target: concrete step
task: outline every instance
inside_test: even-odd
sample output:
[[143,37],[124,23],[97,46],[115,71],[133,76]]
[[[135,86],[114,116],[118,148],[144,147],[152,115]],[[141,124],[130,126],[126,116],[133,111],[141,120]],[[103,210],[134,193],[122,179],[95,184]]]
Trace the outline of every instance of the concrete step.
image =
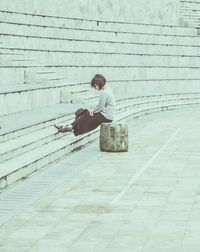
[[0,66],[10,66],[14,67],[17,66],[15,67],[22,66],[35,66],[36,64],[34,60],[26,59],[0,59]]
[[[117,101],[118,105],[118,109],[119,109],[130,106],[140,106],[144,104],[148,104],[160,102],[174,102],[183,100],[187,101],[188,100],[192,100],[199,99],[199,93],[193,93],[189,94],[179,94],[157,95],[147,96],[131,98],[126,98],[126,102],[124,102],[124,99]],[[45,114],[46,117],[49,113],[48,108],[44,108],[36,110],[20,113],[15,114],[17,115],[12,115],[2,118],[1,119],[2,123],[4,118],[4,126],[2,125],[2,129],[1,131],[5,130],[9,131],[7,133],[9,134],[10,132],[17,131],[19,131],[13,128],[9,130],[9,119],[14,121],[15,117],[17,117],[20,123],[22,130],[23,133],[21,135],[26,134],[28,134],[28,132],[25,133],[23,132],[24,128],[29,128],[31,124],[32,122],[33,124],[33,119],[35,117],[36,122],[34,122],[37,125],[42,123],[38,123],[37,119],[39,112],[41,116],[41,114]],[[76,106],[73,106],[69,104],[60,104],[55,106],[50,107],[50,111],[55,111],[53,112],[64,114],[58,118],[60,119],[58,120],[63,120],[65,121],[69,119],[69,120],[74,118],[73,112],[70,116],[67,114],[60,111],[64,111],[65,112],[69,111],[69,108],[75,108],[75,109],[81,106],[85,106],[80,104]],[[29,117],[32,119],[29,124],[24,126],[23,124],[24,122],[21,118],[25,117],[23,116]],[[50,124],[45,124],[45,128],[52,125],[52,123]],[[54,116],[53,118],[49,119],[50,121],[55,120]],[[36,130],[41,129],[41,127],[37,128],[36,126]],[[34,126],[33,128],[30,132],[33,132]],[[7,121],[7,127],[5,126]],[[14,139],[17,136],[13,136]],[[17,126],[15,125],[14,125],[15,128]],[[45,119],[45,116],[44,118],[41,119]],[[2,135],[5,135],[5,131],[4,134]],[[61,118],[63,117],[64,119]],[[65,118],[67,117],[68,119]]]
[[[98,43],[102,43],[102,45],[107,44],[127,45],[138,44],[142,44],[151,45],[153,44],[158,45],[181,46],[191,47],[194,46],[200,46],[200,42],[197,36],[191,39],[190,37],[168,37],[160,35],[143,35],[125,36],[124,37],[119,35],[114,39],[108,39],[107,37],[99,39],[99,40],[95,38],[93,39],[84,38],[80,36],[76,38],[70,38],[68,37],[64,38],[60,38],[36,37],[17,35],[6,33],[8,34],[0,35],[0,39],[3,41],[7,48],[13,48],[36,49],[40,50],[45,49],[49,49],[60,50],[64,48],[70,50],[68,46],[70,44],[76,49],[75,45],[80,43],[84,44],[85,43],[92,45]],[[91,47],[86,47],[89,48]]]
[[184,7],[190,9],[196,10],[196,8],[199,9],[200,7],[200,2],[198,1],[193,0],[191,1],[186,1],[182,2],[181,0],[181,7]]
[[[46,71],[45,69],[41,70],[37,69],[33,70],[34,69],[30,70],[31,69],[27,70],[25,68],[24,73],[24,83],[48,83],[55,80],[65,80],[66,78],[67,77],[63,77],[59,76],[57,72],[55,71]],[[35,57],[37,57],[40,55],[36,53]],[[35,54],[35,53],[36,52],[32,53]]]
[[[73,84],[80,83],[80,81],[77,77],[77,72],[76,75],[76,79],[75,77],[71,78],[68,74],[68,71],[66,75],[66,73],[65,68],[62,72],[62,68],[57,68],[57,67],[52,70],[51,68],[40,67],[38,66],[34,68],[35,67],[28,67],[24,68],[23,66],[20,67],[19,65],[15,67],[6,67],[0,66],[0,76],[3,78],[0,78],[0,92],[1,94],[2,90],[6,92],[6,86],[8,86],[8,89],[11,90],[13,85],[13,90],[15,90],[15,88],[20,91],[24,91],[31,89],[39,89],[48,87],[52,87],[65,86],[66,82],[65,78],[67,78],[67,84]],[[83,81],[83,78],[81,78],[81,81]],[[28,84],[30,85],[25,85],[23,84]],[[42,85],[37,85],[40,84]]]
[[[34,61],[35,62],[23,60],[19,63],[18,61],[10,63],[6,61],[0,65],[3,66],[12,66],[16,65],[16,67],[23,66],[31,66],[33,63],[39,65],[43,64],[45,65],[49,64],[54,66],[58,66],[62,67],[66,65],[66,62],[70,62],[70,67],[74,65],[75,66],[79,65],[82,66],[88,65],[89,66],[93,66],[99,65],[103,61],[105,65],[110,66],[114,65],[117,66],[140,66],[151,67],[155,66],[166,67],[174,67],[178,65],[180,67],[199,67],[199,57],[195,56],[194,57],[190,56],[188,57],[183,55],[181,56],[175,56],[143,55],[121,55],[115,54],[111,55],[105,54],[94,55],[92,54],[72,53],[67,53],[63,59],[57,55],[52,56],[50,62],[47,58],[47,61],[40,56],[40,58],[38,58],[38,62]],[[56,78],[48,79],[48,82],[51,83],[55,82],[64,83],[65,81],[65,77],[57,76]],[[38,83],[46,83],[46,79],[40,78],[38,76]],[[25,77],[25,82],[29,82],[26,78]],[[30,82],[34,80],[31,77]]]
[[[0,114],[5,115],[22,111],[29,110],[55,104],[64,103],[82,103],[88,101],[89,103],[97,101],[99,94],[96,92],[92,92],[92,90],[89,83],[74,83],[60,84],[56,82],[55,83],[37,84],[27,85],[13,85],[9,86],[3,85],[0,88],[0,101],[1,109]],[[122,81],[114,82],[110,81],[111,85],[116,92],[116,96],[125,96],[127,91],[133,95],[137,94],[142,94],[148,84],[148,92],[151,93],[160,92],[164,92],[163,87],[164,83],[166,92],[170,91],[175,92],[179,90],[184,90],[184,88],[186,92],[197,90],[199,90],[199,79],[191,81],[184,80],[176,81],[165,81],[161,87],[158,80],[156,83],[154,80],[150,81],[141,81],[136,84],[134,80],[131,82],[127,80],[127,83]],[[186,71],[182,72],[189,75],[192,71]],[[125,89],[130,86],[129,91]],[[175,72],[178,74],[178,71]]]
[[196,6],[195,10],[189,9],[183,9],[182,7],[181,12],[181,17],[185,18],[187,21],[187,17],[189,20],[190,18],[192,22],[193,21],[193,17],[196,18],[194,17],[198,18],[198,15],[200,10],[200,6],[196,7],[198,6]]
[[144,101],[129,103],[125,104],[121,104],[118,108],[120,112],[125,112],[130,109],[134,109],[139,110],[139,111],[145,107],[147,108],[147,109],[152,107],[153,106],[167,107],[173,106],[177,106],[187,104],[200,104],[200,95],[197,95],[199,96],[189,98],[184,97],[176,98],[166,98],[158,100],[152,101]]
[[[98,130],[97,130],[81,136],[77,138],[68,134],[59,139],[54,140],[54,141],[38,147],[29,152],[24,153],[6,161],[0,164],[0,180],[1,188],[7,186],[20,179],[25,177],[35,171],[61,158],[65,155],[70,152],[74,149],[86,144],[96,138]],[[124,119],[130,116],[137,116],[142,113],[150,113],[151,110],[154,111],[159,109],[163,110],[173,108],[176,106],[191,105],[200,104],[200,99],[193,101],[186,100],[188,101],[180,100],[172,103],[171,101],[165,102],[162,101],[162,104],[152,105],[154,104],[149,104],[140,108],[133,108],[130,106],[119,114],[118,115],[117,120]]]
[[13,66],[17,64],[18,65],[26,63],[27,64],[33,64],[34,60],[30,59],[31,58],[25,57],[26,56],[22,53],[15,53],[10,51],[9,53],[8,50],[1,50],[0,55],[0,64],[1,66],[10,64],[9,65]]
[[[121,67],[136,67],[140,66],[149,67],[181,67],[189,67],[187,68],[195,67],[199,67],[200,60],[198,57],[176,56],[159,56],[151,55],[147,56],[135,55],[105,55],[107,54],[102,55],[84,54],[86,55],[76,53],[74,55],[70,54],[66,55],[67,61],[63,60],[60,58],[55,56],[51,61],[38,62],[30,60],[6,60],[0,61],[0,66],[3,67],[20,67],[18,66],[25,67],[29,67],[33,66],[35,67],[39,66],[60,67],[76,67],[80,66],[85,67],[90,67],[101,66],[103,61],[105,66],[112,67],[110,66]],[[25,83],[29,83],[34,81],[36,83],[47,83],[47,82],[51,83],[55,82],[64,84],[67,79],[66,77],[59,76],[51,79],[45,79],[40,78],[36,79],[25,80]],[[67,62],[71,62],[69,66]]]
[[[23,135],[11,139],[0,143],[0,162],[3,162],[18,155],[36,148],[39,146],[43,145],[58,139],[62,137],[64,135],[60,134],[56,134],[55,136],[56,131],[54,127],[53,128],[53,123],[52,121],[57,124],[67,124],[73,121],[75,117],[73,111],[71,114],[67,114],[62,116],[58,116],[60,111],[57,105],[57,117],[59,118],[54,117],[49,120],[51,124],[46,124],[46,122],[39,122],[37,120],[37,125],[39,124],[42,128],[34,127],[31,131],[24,134],[24,128],[20,129],[23,133]],[[34,120],[38,119],[35,111],[31,111],[28,113],[35,115],[36,119]],[[50,114],[52,108],[49,108],[49,112],[48,109],[45,110],[47,115],[48,112]],[[32,125],[30,126],[25,125],[25,128],[32,128]],[[65,104],[66,109],[69,106]],[[62,109],[63,111],[62,105],[60,107],[62,112]],[[19,115],[19,118],[23,116],[24,115]],[[81,105],[77,105],[77,107],[83,106]],[[41,109],[40,113],[45,109]],[[3,129],[6,126],[2,126]],[[18,131],[20,130],[15,130]]]
[[[170,67],[172,66],[187,67],[200,66],[200,57],[194,56],[177,55],[172,56],[164,55],[157,55],[149,54],[151,55],[121,54],[112,54],[80,53],[70,53],[63,54],[62,57],[57,53],[52,55],[48,54],[48,59],[45,54],[41,54],[37,59],[37,61],[26,60],[16,61],[17,60],[9,61],[2,61],[2,63],[0,58],[0,63],[2,66],[7,64],[11,61],[11,65],[19,66],[19,62],[24,65],[27,66],[34,64],[39,65],[48,65],[59,66],[66,65],[70,64],[70,66],[80,65],[84,66],[85,65],[91,66],[100,65],[102,61],[105,65],[126,66],[134,65],[147,66],[166,66]],[[40,83],[44,83],[48,82],[51,83],[55,82],[64,83],[68,78],[65,76],[54,75],[47,77],[43,75],[26,74],[26,69],[25,71],[25,83],[36,82]]]
[[23,68],[19,68],[9,67],[10,68],[4,67],[0,67],[0,77],[1,75],[0,82],[0,91],[3,85],[4,86],[9,86],[13,84],[16,85],[25,83],[24,82],[24,70]]
[[65,155],[73,150],[73,149],[78,147],[77,143],[75,141],[74,144],[69,140],[69,136],[66,136],[61,139],[55,141],[40,147],[31,151],[31,153],[25,153],[22,155],[16,157],[7,161],[0,165],[1,188],[14,182],[39,169],[40,169],[46,165],[61,158]]
[[135,111],[130,107],[130,109],[125,112],[121,113],[121,120],[128,120],[134,118],[135,118],[146,115],[153,113],[159,112],[162,111],[167,111],[177,109],[182,109],[190,107],[200,107],[200,103],[198,101],[195,101],[191,102],[181,102],[174,104],[159,105],[152,107],[145,108]]
[[[57,122],[57,120],[69,120],[74,118],[74,114],[70,112],[75,110],[80,107],[85,107],[85,104],[57,104],[57,105],[36,109],[29,111],[22,112],[9,115],[1,117],[1,130],[0,141],[4,141],[31,133],[37,130],[48,127]],[[194,93],[190,94],[177,94],[153,95],[131,98],[126,98],[126,105],[133,104],[139,104],[143,102],[145,103],[150,102],[154,102],[167,99],[182,99],[180,98],[189,99],[199,97],[199,93]],[[124,105],[124,99],[116,101],[119,106]],[[17,121],[18,123],[13,125],[12,121]]]
[[82,19],[79,20],[75,19],[70,19],[59,17],[58,18],[46,16],[29,15],[17,14],[11,13],[1,12],[1,21],[10,22],[14,22],[20,24],[26,24],[39,25],[45,27],[49,26],[62,29],[64,30],[68,28],[77,29],[84,29],[97,30],[112,31],[117,32],[115,31],[129,32],[133,31],[138,32],[143,31],[147,33],[160,33],[178,35],[196,35],[196,30],[191,28],[182,27],[165,25],[154,25],[142,24],[109,22],[103,21],[89,20],[89,21]]
[[[116,38],[116,36],[115,32],[108,32],[91,30],[91,31],[86,30],[68,29],[54,29],[46,27],[28,26],[24,25],[20,26],[16,24],[0,23],[0,27],[1,33],[5,34],[9,33],[10,34],[21,35],[41,37],[57,38],[64,39],[62,38],[80,39],[78,38],[87,39],[98,39],[96,40],[107,39],[112,40]],[[132,34],[126,34],[128,36]]]
[[[199,63],[198,62],[199,48],[190,46],[188,47],[181,47],[176,45],[167,47],[166,45],[154,45],[145,44],[147,45],[137,44],[116,44],[96,43],[86,42],[87,46],[83,43],[78,43],[70,41],[67,41],[67,45],[63,46],[64,53],[60,52],[55,53],[56,47],[60,50],[61,45],[58,43],[50,48],[53,51],[49,53],[47,52],[35,51],[31,52],[29,51],[25,53],[27,58],[34,59],[34,62],[12,62],[12,64],[5,62],[0,65],[5,67],[10,65],[18,67],[29,66],[55,66],[59,67],[70,66],[89,65],[93,66],[102,62],[102,58],[108,66],[113,64],[115,65],[120,65],[120,60],[122,57],[122,63],[128,65],[134,64],[134,62],[149,66],[153,65],[157,65],[161,64],[166,66],[170,60],[171,66],[175,62],[179,63],[183,66],[189,66],[193,64],[193,60],[195,65]],[[69,47],[74,48],[74,46],[78,46],[77,51],[69,52],[68,43],[72,45]],[[34,42],[33,48],[35,48],[34,50],[42,49],[44,48],[40,47],[37,49],[37,46]],[[28,44],[23,46],[24,48],[29,47],[33,47]],[[20,43],[13,43],[14,48]],[[85,48],[90,48],[90,53],[87,52]],[[162,52],[162,48],[164,48],[164,52]],[[144,54],[146,50],[147,55]],[[170,52],[171,48],[173,50]],[[175,52],[179,50],[178,53]],[[186,51],[184,54],[184,49]],[[99,53],[96,51],[99,50]],[[176,53],[173,55],[172,53]]]
[[74,104],[78,103],[89,104],[97,103],[99,98],[100,93],[99,95],[98,91],[94,91],[90,89],[78,89],[74,91],[69,91],[68,97],[70,97],[70,98],[69,102]]
[[76,39],[68,38],[64,39],[52,38],[48,38],[24,36],[0,35],[0,39],[3,41],[7,48],[11,48],[38,49],[43,50],[41,49],[61,50],[65,49],[66,50],[70,50],[70,43],[72,48],[78,50],[81,44],[86,44],[91,45],[84,48],[90,48],[95,44],[100,42],[103,44],[101,45],[108,44],[126,45],[131,44],[145,44],[150,45],[154,44],[161,45],[167,45],[200,46],[198,37],[191,38],[185,37],[167,37],[159,35],[133,35],[135,36],[130,38],[126,36],[122,38],[118,37],[112,40],[107,39],[107,38],[99,40],[95,39],[91,40],[87,39],[83,39],[81,36]]
[[152,36],[153,37],[155,36],[160,38],[164,36],[167,39],[172,40],[176,38],[181,39],[187,38],[188,39],[195,39],[197,34],[193,36],[172,34],[168,35],[162,32],[156,33],[147,33],[141,30],[137,32],[135,31],[123,33],[122,31],[118,32],[109,32],[101,30],[97,31],[96,30],[72,29],[54,29],[46,27],[33,26],[21,25],[9,23],[0,23],[0,29],[2,34],[10,34],[22,36],[24,35],[28,36],[32,36],[40,38],[41,37],[45,37],[57,39],[62,39],[69,38],[75,40],[79,39],[88,40],[94,40],[103,41],[101,40],[116,41],[120,40],[125,41],[132,41],[136,38],[142,36],[146,36],[147,39]]
[[[32,109],[60,103],[61,102],[68,102],[72,101],[72,96],[76,96],[72,92],[77,92],[81,90],[86,89],[86,86],[90,86],[83,83],[67,83],[63,84],[63,79],[59,81],[55,79],[55,80],[44,83],[43,84],[39,83],[34,84],[12,85],[8,86],[3,84],[0,88],[0,102],[1,108],[0,115],[4,115]],[[77,99],[75,103],[80,103]],[[62,100],[60,99],[62,95]]]
[[[7,141],[5,142],[1,142],[0,145],[0,163],[22,154],[28,151],[30,151],[40,146],[56,140],[61,138],[65,135],[59,134],[55,135],[56,129],[51,125],[44,128],[35,131]],[[59,119],[59,124],[69,124],[74,118],[74,116],[70,116],[66,117],[64,117]]]
[[39,75],[37,78],[25,79],[24,85],[25,84],[32,84],[30,83],[39,84],[44,84],[50,86],[54,86],[63,85],[61,86],[67,85],[68,81],[68,78],[60,76],[59,76],[52,78],[39,78]]
[[[46,66],[45,68],[49,70],[57,70],[59,69],[61,73],[64,72],[69,78],[69,83],[72,83],[76,81],[83,82],[88,82],[94,74],[100,71],[106,76],[108,80],[142,80],[146,80],[148,83],[148,80],[155,80],[156,85],[156,80],[160,80],[162,85],[162,80],[167,80],[169,79],[180,82],[182,80],[184,83],[184,79],[189,80],[199,80],[199,67],[181,67],[177,66],[171,67],[162,67],[156,66],[158,67],[138,66],[120,66],[118,67],[113,65],[105,66],[101,65],[93,67],[87,66],[63,66],[59,67],[53,66]],[[0,71],[5,75],[7,71],[12,74],[14,80],[14,76],[19,75],[18,79],[22,77],[24,69],[23,67],[18,67],[9,72],[8,69],[11,70],[11,68],[4,67],[0,67]],[[6,77],[1,86],[6,85],[11,85],[10,80],[8,84]],[[121,88],[119,84],[119,88]],[[9,75],[8,78],[9,81]]]
[[[64,121],[62,120],[71,120],[75,117],[73,111],[83,106],[83,104],[57,104],[55,105],[32,110],[30,111],[26,111],[12,114],[0,117],[0,123],[1,127],[0,132],[0,142],[4,142],[18,137],[23,136],[36,131],[53,125],[59,123]],[[12,123],[16,121],[18,123]]]
[[[188,100],[199,99],[200,97],[200,92],[197,92],[193,93],[177,93],[167,94],[149,95],[130,97],[126,97],[126,105],[130,105],[129,104],[133,105],[137,105],[150,102],[170,101],[183,100]],[[119,99],[117,100],[117,104],[120,106],[124,106],[124,97],[123,99]]]
[[[41,107],[60,103],[60,88],[49,88],[43,89],[45,88],[37,89],[34,84],[29,86],[25,85],[17,85],[13,86],[4,86],[0,88],[0,104],[1,108],[0,115],[4,115],[32,109]],[[28,87],[23,87],[26,86]]]
[[[32,132],[10,140],[0,143],[0,162],[3,162],[18,155],[36,148],[41,145],[43,145],[50,142],[60,138],[63,135],[55,135],[55,128],[50,125],[40,129],[36,129],[36,131]],[[190,101],[200,101],[200,93],[192,94],[174,94],[154,96],[147,96],[131,98],[128,98],[117,101],[117,112],[121,112],[125,111],[130,108],[135,108],[140,109],[145,106],[146,107],[164,103],[171,104],[176,104],[183,101],[185,102]],[[74,115],[69,115],[59,119],[59,123],[68,124],[74,119]]]
[[199,27],[200,29],[200,22],[198,17],[186,17],[184,18],[185,22],[187,22],[190,27],[194,27],[198,29]]
[[199,56],[199,47],[187,47],[176,45],[171,46],[169,45],[158,45],[160,44],[155,45],[151,45],[143,43],[133,44],[124,44],[120,45],[115,43],[112,44],[108,43],[93,43],[87,42],[81,43],[77,43],[74,40],[76,47],[74,46],[73,41],[67,41],[67,46],[62,44],[60,47],[51,47],[46,46],[46,48],[41,48],[40,50],[35,47],[28,49],[23,49],[23,47],[17,47],[15,46],[10,48],[5,48],[1,47],[1,50],[5,50],[12,53],[13,52],[17,54],[22,53],[27,57],[37,59],[41,57],[48,59],[51,54],[56,55],[60,57],[64,57],[67,53],[71,52],[84,53],[110,54],[114,53],[119,54],[146,55],[144,54],[157,55],[169,55],[173,56],[177,55],[184,56]]
[[103,28],[111,31],[115,31],[115,30],[123,32],[142,32],[151,34],[152,33],[156,34],[175,35],[182,36],[180,35],[196,36],[197,32],[194,28],[193,30],[191,27],[178,26],[180,27],[174,26],[161,25],[141,24],[119,24],[113,25],[113,23],[108,23],[105,25],[104,23],[100,22],[99,25],[99,29],[103,29]]
[[20,57],[24,57],[24,53],[20,52],[13,52],[13,50],[5,49],[4,49],[0,51],[0,58],[4,58],[2,57],[9,58],[14,58],[12,57],[16,58]]
[[119,99],[122,97],[127,97],[144,96],[153,95],[166,94],[187,93],[192,93],[199,92],[200,90],[200,84],[199,86],[200,79],[189,79],[190,74],[188,71],[188,75],[183,79],[171,79],[171,78],[173,74],[171,71],[171,75],[168,75],[168,79],[161,78],[159,79],[150,79],[150,78],[147,80],[143,79],[127,80],[113,80],[109,82],[112,88],[115,92],[116,97],[119,97]]
[[175,56],[171,56],[147,55],[149,56],[141,55],[119,55],[111,54],[113,55],[102,54],[96,55],[98,54],[89,54],[69,53],[65,55],[65,59],[60,58],[55,55],[51,59],[51,61],[45,62],[45,64],[60,65],[64,65],[67,63],[65,62],[70,62],[70,65],[86,65],[91,66],[100,65],[103,61],[105,65],[126,66],[138,66],[136,65],[143,66],[149,66],[154,67],[152,66],[169,67],[173,66],[186,67],[198,67],[200,64],[200,57]]
[[199,20],[199,16],[198,16],[200,9],[194,10],[196,11],[190,10],[183,10],[182,8],[181,13],[181,14],[185,19],[186,20],[190,20],[192,22],[194,20]]
[[[55,135],[55,130],[51,125],[50,127],[46,127],[37,131],[37,134],[35,131],[19,137],[10,140],[5,142],[1,142],[0,145],[0,162],[4,162],[18,155],[20,155],[26,152],[34,149],[49,142],[53,141],[61,137],[61,135]],[[62,123],[62,121],[59,122]]]
[[81,103],[84,103],[85,99],[87,95],[90,91],[91,90],[85,89],[80,89],[82,90],[73,91],[69,92],[70,102],[71,103],[75,103],[73,104],[78,103],[81,101]]
[[[121,93],[122,88],[128,88],[129,83],[135,91],[134,84],[140,87],[139,82],[141,82],[143,88],[145,83],[149,86],[153,87],[154,86],[160,90],[158,83],[160,81],[161,86],[165,91],[165,83],[167,89],[170,85],[173,90],[175,89],[173,85],[181,87],[182,86],[188,89],[188,85],[192,85],[195,81],[198,89],[199,73],[199,68],[189,67],[180,68],[178,65],[173,67],[153,67],[137,66],[133,67],[129,66],[125,67],[125,66],[118,67],[112,66],[107,67],[102,65],[103,66],[90,67],[84,66],[71,67],[67,66],[59,67],[44,67],[48,70],[52,71],[57,70],[61,76],[64,74],[68,76],[69,80],[69,84],[77,82],[88,82],[94,74],[100,71],[107,77],[107,80],[119,80],[116,84],[117,89],[116,91],[120,90]],[[12,83],[23,81],[24,75],[24,68],[20,67],[14,68],[0,67],[0,74],[6,78],[2,79],[0,78],[1,85],[0,90],[6,85],[11,86]],[[148,89],[145,88],[143,91],[146,92]],[[127,80],[127,86],[125,84]],[[122,81],[120,84],[120,79]]]

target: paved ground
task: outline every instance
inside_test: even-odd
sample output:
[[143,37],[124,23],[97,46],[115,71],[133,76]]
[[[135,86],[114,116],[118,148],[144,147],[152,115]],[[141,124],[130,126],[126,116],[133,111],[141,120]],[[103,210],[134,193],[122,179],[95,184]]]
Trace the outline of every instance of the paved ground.
[[[200,252],[200,246],[200,129],[200,113],[199,109],[176,110],[149,115],[129,122],[129,153],[100,153],[97,142],[72,155],[74,159],[79,160],[79,166],[82,166],[81,157],[87,157],[91,161],[75,175],[65,179],[53,190],[49,192],[34,203],[0,227],[0,252],[7,252],[34,252],[118,252]],[[73,165],[69,168],[73,170]]]

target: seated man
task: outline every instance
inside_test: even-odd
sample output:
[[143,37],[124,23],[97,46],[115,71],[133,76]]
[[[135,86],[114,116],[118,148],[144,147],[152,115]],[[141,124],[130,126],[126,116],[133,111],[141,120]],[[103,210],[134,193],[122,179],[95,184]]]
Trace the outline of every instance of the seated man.
[[91,82],[91,87],[101,92],[98,105],[94,108],[89,110],[85,109],[79,109],[76,113],[76,119],[69,125],[65,126],[61,125],[62,126],[53,125],[58,129],[58,133],[73,132],[75,136],[83,134],[95,129],[96,128],[102,123],[105,122],[110,122],[114,119],[115,107],[115,98],[112,89],[106,84],[106,80],[104,76],[99,74],[96,74],[93,78]]

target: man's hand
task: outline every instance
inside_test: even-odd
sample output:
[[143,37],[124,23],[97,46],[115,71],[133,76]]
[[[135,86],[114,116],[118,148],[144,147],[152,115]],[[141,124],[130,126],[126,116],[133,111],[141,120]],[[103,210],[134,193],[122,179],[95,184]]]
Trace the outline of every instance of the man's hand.
[[89,112],[90,116],[93,116],[94,114],[94,112],[92,108]]
[[87,109],[89,112],[90,116],[93,116],[94,114],[94,109],[92,108]]

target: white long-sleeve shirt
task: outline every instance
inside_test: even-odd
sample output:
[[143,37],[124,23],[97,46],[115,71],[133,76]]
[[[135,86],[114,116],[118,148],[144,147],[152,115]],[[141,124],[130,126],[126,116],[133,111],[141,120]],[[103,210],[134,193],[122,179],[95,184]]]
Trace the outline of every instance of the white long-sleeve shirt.
[[96,113],[100,112],[105,118],[109,120],[113,120],[114,119],[115,109],[115,98],[112,90],[109,86],[105,85],[103,89],[99,92],[101,92],[99,99],[98,106],[94,108],[94,113]]

